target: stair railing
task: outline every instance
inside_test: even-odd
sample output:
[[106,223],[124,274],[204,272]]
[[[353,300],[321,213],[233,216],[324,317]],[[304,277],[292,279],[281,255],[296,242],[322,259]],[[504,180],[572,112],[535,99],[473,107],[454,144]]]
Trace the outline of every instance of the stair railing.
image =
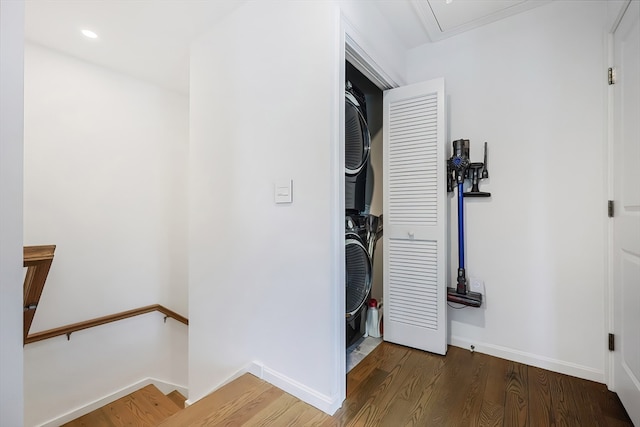
[[23,341],[25,345],[31,343],[59,336],[66,335],[70,340],[71,333],[151,312],[157,311],[165,315],[164,322],[168,318],[172,318],[186,325],[190,324],[187,318],[159,304],[155,304],[113,314],[76,323],[31,334],[29,332],[54,255],[56,245],[47,245],[43,246],[24,246],[24,260],[23,264],[27,269],[24,284],[24,310]]

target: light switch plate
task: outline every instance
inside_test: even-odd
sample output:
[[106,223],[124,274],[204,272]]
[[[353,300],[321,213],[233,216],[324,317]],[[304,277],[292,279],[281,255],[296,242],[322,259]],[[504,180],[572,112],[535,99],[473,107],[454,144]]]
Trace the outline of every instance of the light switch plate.
[[274,199],[276,204],[292,203],[293,198],[292,189],[293,185],[293,180],[280,180],[275,183],[274,190]]

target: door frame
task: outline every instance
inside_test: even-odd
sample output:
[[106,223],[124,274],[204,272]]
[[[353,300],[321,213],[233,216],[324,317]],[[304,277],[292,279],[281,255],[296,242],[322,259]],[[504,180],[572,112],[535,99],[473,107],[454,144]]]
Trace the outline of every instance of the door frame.
[[337,395],[337,410],[346,398],[346,321],[344,314],[346,305],[345,294],[345,246],[344,242],[345,182],[344,170],[345,166],[345,130],[344,119],[345,115],[344,100],[346,69],[345,64],[347,60],[364,75],[382,90],[398,87],[403,83],[396,80],[373,58],[378,56],[373,49],[362,47],[366,44],[361,34],[351,23],[342,10],[339,11],[339,36],[337,54],[337,79],[334,83],[336,94],[335,102],[337,115],[336,119],[334,140],[339,143],[333,147],[332,163],[333,167],[332,198],[332,205],[335,255],[334,262],[336,266],[334,280],[336,285],[334,299],[336,305],[334,314],[336,319],[341,319],[336,324],[334,347],[336,351],[335,356],[338,369],[334,385]]
[[[612,218],[608,218],[606,229],[606,277],[605,302],[605,332],[615,334],[614,310],[615,306],[614,290],[614,249],[613,245],[614,229]],[[606,170],[606,187],[608,200],[614,200],[614,132],[615,128],[614,111],[615,98],[613,85],[607,85],[607,100],[606,121],[607,125],[605,166]],[[615,61],[615,54],[614,35],[632,0],[626,0],[620,7],[617,15],[606,35],[607,46],[606,44],[608,66],[614,67]],[[609,390],[615,391],[616,387],[614,372],[614,353],[604,346],[605,350],[604,382]]]

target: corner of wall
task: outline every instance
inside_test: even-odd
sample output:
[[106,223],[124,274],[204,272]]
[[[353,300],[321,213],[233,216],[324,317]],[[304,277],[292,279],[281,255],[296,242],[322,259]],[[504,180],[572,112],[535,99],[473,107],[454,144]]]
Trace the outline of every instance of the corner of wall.
[[0,212],[0,284],[0,344],[2,351],[0,362],[0,422],[4,425],[22,425],[24,418],[23,346],[22,339],[23,320],[22,308],[23,302],[22,287],[23,271],[22,267],[23,225],[23,109],[24,1],[2,2],[0,4],[0,91],[1,95],[0,100],[0,198],[2,202]]
[[258,362],[253,362],[248,367],[247,372],[271,384],[326,413],[332,415],[341,407],[342,402],[337,395],[329,396],[318,392],[294,380],[279,372],[269,368]]
[[[251,374],[258,378],[263,380],[326,413],[332,415],[342,406],[342,400],[336,395],[332,396],[328,396],[318,392],[290,378],[285,375],[266,366],[261,361],[254,361],[249,363],[209,391],[205,396],[214,392],[243,375],[247,373]],[[189,399],[185,402],[185,406],[189,406],[201,399],[193,400]]]

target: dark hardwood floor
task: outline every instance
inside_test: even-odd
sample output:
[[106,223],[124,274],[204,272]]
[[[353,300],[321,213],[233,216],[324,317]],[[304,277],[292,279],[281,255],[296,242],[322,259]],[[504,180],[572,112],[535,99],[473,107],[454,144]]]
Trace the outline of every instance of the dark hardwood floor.
[[633,426],[616,394],[608,391],[604,385],[450,346],[446,357],[436,355],[384,342],[348,374],[347,400],[333,418],[338,425],[353,426],[612,426]]

